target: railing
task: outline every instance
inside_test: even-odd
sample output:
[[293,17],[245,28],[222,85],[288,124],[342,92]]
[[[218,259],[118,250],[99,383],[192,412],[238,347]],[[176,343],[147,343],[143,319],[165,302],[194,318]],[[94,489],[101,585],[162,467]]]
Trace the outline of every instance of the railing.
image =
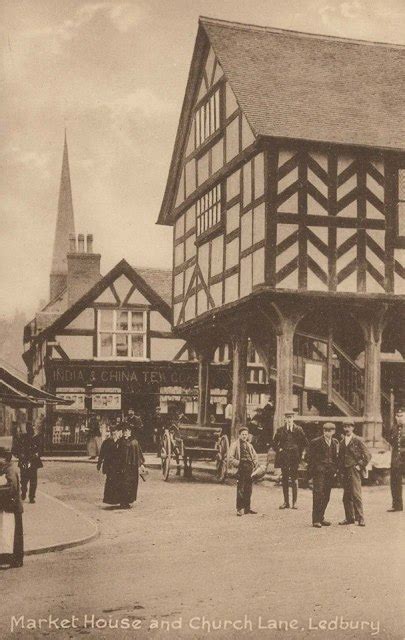
[[[336,343],[332,343],[331,372],[332,377],[331,386],[332,391],[336,394],[353,409],[356,414],[362,413],[364,409],[364,372]],[[305,362],[309,360],[319,362],[325,369],[326,374],[328,367],[328,339],[305,333],[297,333],[295,337],[294,346],[294,373],[303,377],[305,368]],[[327,392],[326,383],[322,391]],[[327,380],[327,374],[323,378]]]

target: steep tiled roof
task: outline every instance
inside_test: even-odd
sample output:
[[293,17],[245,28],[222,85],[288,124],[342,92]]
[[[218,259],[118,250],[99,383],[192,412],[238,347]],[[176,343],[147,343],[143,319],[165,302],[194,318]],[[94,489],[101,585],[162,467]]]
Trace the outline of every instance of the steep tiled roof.
[[171,306],[172,290],[172,271],[168,269],[140,268],[133,267],[134,269],[140,277],[144,279],[145,281],[160,297],[164,301]]
[[67,309],[68,301],[67,288],[65,288],[52,300],[47,303],[40,311],[40,313],[49,314],[54,314],[58,315]]
[[246,116],[255,133],[263,135],[397,149],[405,147],[405,46],[394,45],[307,34],[228,22],[200,17],[200,21]]
[[[78,314],[83,308],[97,297],[106,286],[125,272],[129,279],[139,283],[139,289],[146,289],[145,296],[152,302],[162,307],[161,311],[165,317],[169,318],[171,313],[171,293],[172,271],[167,269],[143,268],[134,268],[124,260],[121,261],[96,283],[75,303],[69,308],[67,301],[67,290],[65,290],[54,300],[46,304],[43,309],[35,315],[36,325],[35,333],[37,337],[44,331],[56,324],[66,316],[70,320]],[[32,338],[32,327],[34,320],[26,325],[24,335],[24,343]],[[139,281],[139,277],[143,282]]]

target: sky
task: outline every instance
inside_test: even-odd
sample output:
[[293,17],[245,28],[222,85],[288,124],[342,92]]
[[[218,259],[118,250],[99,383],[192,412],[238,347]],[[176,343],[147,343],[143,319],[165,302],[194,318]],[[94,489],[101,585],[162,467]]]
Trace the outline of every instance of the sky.
[[94,233],[94,249],[101,253],[103,274],[124,257],[134,266],[172,267],[171,229],[155,225],[163,195],[200,15],[309,32],[405,44],[405,0],[24,0],[0,0],[0,33],[2,53],[0,111],[0,316],[10,317],[17,308],[32,315],[48,297],[50,268],[56,216],[65,126],[67,133],[76,228],[77,233]]

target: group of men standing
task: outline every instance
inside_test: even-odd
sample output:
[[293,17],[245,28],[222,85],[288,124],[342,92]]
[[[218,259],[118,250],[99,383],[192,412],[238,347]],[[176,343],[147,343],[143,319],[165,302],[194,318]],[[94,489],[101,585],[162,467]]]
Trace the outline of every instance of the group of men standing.
[[142,478],[145,473],[144,458],[141,448],[130,424],[125,422],[110,426],[110,436],[103,441],[97,463],[97,469],[102,471],[106,476],[103,502],[110,505],[118,505],[124,509],[129,509],[137,497],[139,474]]
[[359,526],[365,526],[361,490],[361,480],[366,474],[366,468],[372,457],[362,439],[354,434],[354,423],[348,419],[343,425],[344,435],[340,443],[335,437],[336,427],[333,422],[326,422],[323,426],[323,435],[308,442],[302,428],[294,423],[294,412],[285,413],[285,425],[276,432],[273,443],[276,454],[275,466],[281,468],[284,499],[281,509],[290,508],[289,491],[290,481],[292,486],[292,509],[297,508],[298,482],[298,469],[305,448],[306,449],[308,465],[307,476],[313,480],[313,503],[312,522],[314,527],[329,526],[331,523],[325,519],[325,513],[330,497],[332,487],[339,473],[343,487],[343,503],[346,517],[338,524],[347,525],[357,522]]
[[[331,491],[338,476],[343,487],[343,503],[345,516],[339,525],[350,525],[356,523],[361,527],[365,526],[362,498],[362,478],[367,477],[367,467],[371,459],[371,455],[362,439],[354,434],[354,423],[348,419],[343,424],[344,433],[340,442],[335,438],[336,428],[334,422],[326,422],[323,426],[323,434],[308,442],[302,428],[294,423],[294,412],[286,412],[284,425],[277,430],[271,447],[276,451],[275,467],[281,469],[284,500],[279,509],[297,509],[298,489],[298,469],[305,449],[307,453],[307,477],[313,481],[313,497],[312,524],[316,529],[332,524],[324,517],[330,499]],[[249,442],[249,430],[245,427],[241,427],[237,441],[232,445],[230,453],[231,464],[237,468],[237,515],[255,513],[251,508],[252,483],[255,471],[259,464],[256,452]],[[405,405],[397,406],[395,417],[396,423],[390,434],[390,443],[392,447],[391,481],[392,507],[388,511],[402,511],[402,479],[405,463]],[[292,494],[290,501],[290,485]]]

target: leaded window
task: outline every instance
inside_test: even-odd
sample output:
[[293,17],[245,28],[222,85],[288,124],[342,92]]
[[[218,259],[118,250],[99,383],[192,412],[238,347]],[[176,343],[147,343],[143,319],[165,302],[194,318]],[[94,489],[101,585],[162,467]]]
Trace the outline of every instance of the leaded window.
[[198,236],[206,232],[221,222],[221,185],[218,184],[201,198],[197,202],[196,214],[197,224],[197,236]]
[[218,88],[203,105],[199,107],[195,113],[195,148],[197,149],[201,145],[213,134],[220,128],[220,91]]
[[102,309],[98,311],[98,346],[97,353],[98,357],[108,359],[114,358],[133,359],[146,359],[146,312],[142,310],[106,309]]

